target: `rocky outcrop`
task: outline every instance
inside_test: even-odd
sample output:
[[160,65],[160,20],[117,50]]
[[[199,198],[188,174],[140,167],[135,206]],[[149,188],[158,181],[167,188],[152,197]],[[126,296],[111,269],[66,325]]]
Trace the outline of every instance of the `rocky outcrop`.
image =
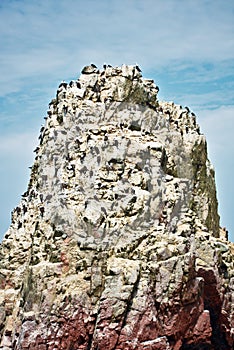
[[183,108],[170,102],[162,102],[157,99],[158,88],[152,80],[143,79],[138,66],[106,67],[100,72],[93,64],[84,68],[79,79],[69,83],[61,82],[56,97],[51,101],[45,123],[41,130],[28,188],[19,205],[12,213],[12,223],[0,247],[0,328],[1,336],[0,349],[63,350],[73,349],[102,350],[122,349],[127,350],[232,349],[234,326],[233,295],[234,289],[233,246],[227,239],[224,230],[220,231],[213,169],[207,157],[206,139],[199,131],[195,116],[187,107]]

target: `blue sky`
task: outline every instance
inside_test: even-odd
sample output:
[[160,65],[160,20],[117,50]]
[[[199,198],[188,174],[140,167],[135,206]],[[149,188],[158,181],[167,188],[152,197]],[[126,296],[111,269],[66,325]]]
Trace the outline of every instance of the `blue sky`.
[[29,177],[28,167],[32,165],[34,156],[32,151],[36,145],[40,127],[43,123],[50,100],[54,97],[58,84],[63,80],[69,81],[78,77],[83,66],[92,62],[101,67],[105,63],[115,65],[139,63],[145,77],[153,78],[160,89],[159,98],[176,102],[190,107],[196,114],[202,130],[207,135],[209,155],[216,171],[216,181],[218,189],[219,207],[222,225],[228,227],[230,239],[234,242],[234,223],[233,219],[234,197],[233,175],[234,169],[234,46],[234,0],[228,0],[71,0],[0,0],[0,149],[0,238],[8,228],[10,221],[10,213],[20,200],[20,196],[26,189]]

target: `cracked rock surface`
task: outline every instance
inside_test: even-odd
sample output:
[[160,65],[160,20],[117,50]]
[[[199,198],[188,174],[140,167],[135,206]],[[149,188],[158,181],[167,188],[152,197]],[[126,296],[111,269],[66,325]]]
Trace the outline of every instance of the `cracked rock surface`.
[[22,196],[22,200],[12,213],[12,222],[0,247],[0,350],[134,350],[228,350],[233,348],[234,320],[234,289],[233,244],[228,241],[226,230],[219,227],[214,171],[207,157],[206,141],[196,122],[196,116],[188,108],[157,100],[158,88],[152,80],[143,78],[138,66],[105,67],[100,71],[93,65],[84,67],[79,79],[59,85],[56,96],[50,103],[44,125],[41,129],[35,158],[27,191]]

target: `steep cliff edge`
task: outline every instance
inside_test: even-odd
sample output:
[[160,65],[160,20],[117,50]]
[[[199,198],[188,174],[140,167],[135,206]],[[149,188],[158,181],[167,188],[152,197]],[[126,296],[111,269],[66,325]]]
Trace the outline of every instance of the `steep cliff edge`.
[[143,79],[138,66],[106,67],[100,71],[92,64],[84,68],[78,80],[60,84],[56,97],[51,101],[45,122],[41,130],[28,188],[19,205],[12,214],[12,223],[0,247],[0,349],[63,350],[110,350],[114,349],[133,350],[195,350],[206,349],[225,350],[232,349],[234,328],[234,283],[233,246],[225,237],[220,229],[213,169],[207,157],[206,139],[199,131],[195,115],[186,108],[167,102],[160,102],[157,97],[158,88],[151,79]]

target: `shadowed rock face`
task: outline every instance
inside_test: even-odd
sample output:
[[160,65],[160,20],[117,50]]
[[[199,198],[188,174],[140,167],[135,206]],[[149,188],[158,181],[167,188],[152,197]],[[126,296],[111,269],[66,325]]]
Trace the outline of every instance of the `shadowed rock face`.
[[224,230],[220,230],[213,170],[207,158],[206,140],[200,133],[195,115],[185,108],[170,102],[160,102],[157,98],[158,88],[152,80],[143,79],[138,66],[106,67],[101,72],[92,64],[84,68],[78,80],[60,84],[56,97],[51,101],[45,123],[41,131],[29,185],[19,205],[12,213],[12,223],[0,247],[0,349],[9,350],[37,349],[42,350],[113,350],[168,350],[233,349],[233,294],[234,290],[233,263],[233,245],[226,240]]

